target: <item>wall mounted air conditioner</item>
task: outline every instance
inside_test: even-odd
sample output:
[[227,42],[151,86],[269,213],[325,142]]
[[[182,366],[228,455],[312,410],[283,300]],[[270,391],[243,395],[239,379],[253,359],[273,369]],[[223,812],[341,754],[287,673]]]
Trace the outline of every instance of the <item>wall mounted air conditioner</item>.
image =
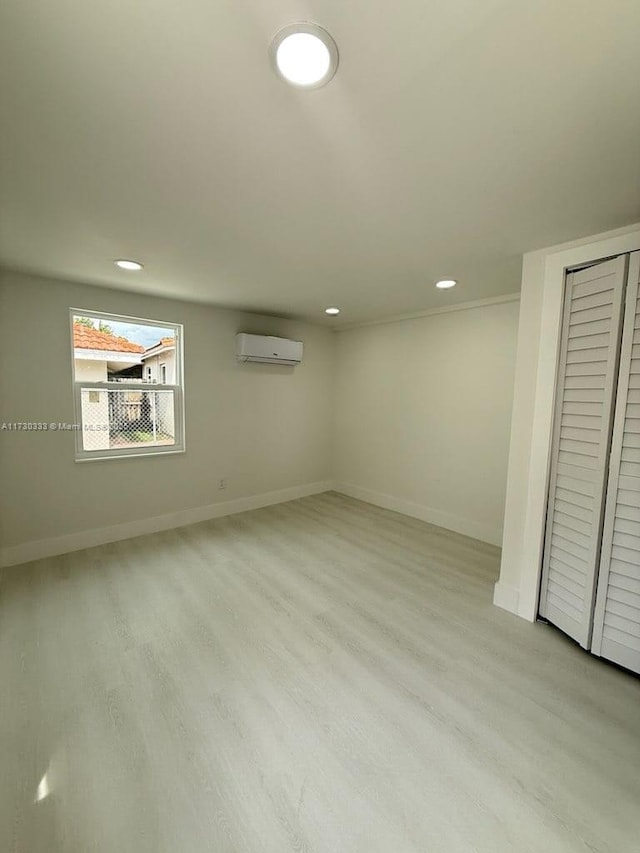
[[248,361],[284,365],[297,365],[302,361],[303,353],[303,342],[278,337],[239,333],[236,337],[236,353],[238,360],[244,362]]

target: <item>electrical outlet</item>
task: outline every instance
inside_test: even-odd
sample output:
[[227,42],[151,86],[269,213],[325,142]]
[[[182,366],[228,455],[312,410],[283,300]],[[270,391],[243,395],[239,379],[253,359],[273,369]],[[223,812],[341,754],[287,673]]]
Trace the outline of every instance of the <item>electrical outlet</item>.
[[227,479],[225,478],[220,478],[218,482],[218,489],[223,490],[227,488]]

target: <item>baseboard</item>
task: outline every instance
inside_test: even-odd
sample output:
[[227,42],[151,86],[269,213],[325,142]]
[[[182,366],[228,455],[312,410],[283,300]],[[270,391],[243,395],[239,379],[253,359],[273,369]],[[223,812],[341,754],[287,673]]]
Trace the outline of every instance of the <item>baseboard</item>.
[[504,584],[498,581],[494,587],[494,593],[493,604],[518,616],[519,614],[519,589],[510,585]]
[[502,531],[489,525],[440,511],[427,506],[347,483],[334,483],[333,490],[351,497],[422,520],[429,523],[470,537],[500,547],[502,542]]
[[127,522],[113,526],[89,530],[25,543],[0,549],[0,567],[6,567],[130,538],[273,505],[332,490],[334,484],[328,480],[312,483],[189,509],[169,514]]

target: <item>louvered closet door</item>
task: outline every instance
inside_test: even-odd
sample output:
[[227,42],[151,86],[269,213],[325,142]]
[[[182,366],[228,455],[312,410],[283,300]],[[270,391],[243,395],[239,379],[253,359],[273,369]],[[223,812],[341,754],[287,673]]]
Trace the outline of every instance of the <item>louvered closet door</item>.
[[638,281],[640,277],[640,252],[634,252],[630,259],[615,417],[614,424],[601,559],[595,611],[592,649],[595,653],[640,673],[640,295]]
[[567,275],[556,401],[551,472],[544,554],[540,610],[543,616],[588,649],[591,637],[596,574],[601,540],[602,520],[622,308],[622,298],[628,257],[624,256]]

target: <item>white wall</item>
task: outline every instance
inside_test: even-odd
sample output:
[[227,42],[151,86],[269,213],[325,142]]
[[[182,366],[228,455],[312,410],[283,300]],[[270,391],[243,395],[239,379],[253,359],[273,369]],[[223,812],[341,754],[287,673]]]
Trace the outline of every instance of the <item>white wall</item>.
[[[171,385],[176,382],[176,355],[175,347],[158,355],[146,358],[143,362],[143,379],[157,383]],[[159,394],[158,407],[158,424],[160,429],[171,436],[176,437],[174,408],[168,399]],[[162,365],[166,367],[164,382],[162,376]]]
[[78,381],[91,382],[102,382],[107,380],[108,373],[106,360],[104,361],[75,358],[75,376]]
[[[142,522],[171,516],[184,523],[210,515],[218,505],[244,507],[243,500],[268,493],[286,496],[328,486],[332,473],[343,490],[493,543],[500,539],[515,339],[516,302],[507,302],[339,332],[335,337],[320,327],[199,305],[5,272],[0,287],[0,365],[0,421],[74,422],[68,318],[68,306],[185,324],[187,451],[184,455],[74,463],[74,435],[70,432],[0,432],[0,539],[5,563],[153,529]],[[305,340],[305,361],[297,369],[236,363],[234,336],[238,330],[279,334]],[[220,477],[229,481],[226,491],[217,489]]]
[[501,541],[519,304],[514,300],[338,332],[336,354],[336,392],[334,434],[334,479],[345,493],[406,513],[498,545]]
[[[183,523],[211,513],[211,504],[232,501],[276,491],[293,497],[309,488],[319,488],[329,478],[332,376],[332,333],[319,327],[194,304],[5,272],[0,282],[0,421],[74,422],[68,312],[69,306],[185,324],[186,454],[75,463],[72,432],[0,432],[0,537],[5,562],[15,562],[29,555],[70,549],[76,541],[71,534],[113,527],[112,538],[143,530],[130,522],[183,512]],[[305,340],[305,361],[296,368],[238,363],[235,358],[235,334],[239,331],[276,334]],[[217,489],[220,477],[228,480],[227,490]],[[101,537],[88,535],[82,541],[91,544]],[[21,547],[34,542],[42,544],[35,548]]]
[[[84,394],[82,399],[83,415],[82,419],[83,429],[83,444],[85,449],[100,450],[109,448],[109,409],[107,392],[96,391],[91,396]],[[105,382],[108,376],[107,361],[74,358],[75,366],[75,377],[77,381],[90,382]]]
[[536,619],[544,530],[557,358],[559,342],[565,271],[568,267],[640,249],[640,224],[626,227],[524,255],[517,356],[515,392],[510,443],[506,506],[500,579],[496,586],[494,600],[496,604],[529,620]]
[[143,375],[146,380],[149,367],[151,369],[150,378],[153,382],[161,383],[161,365],[166,365],[166,384],[173,384],[175,381],[175,369],[176,365],[175,348],[164,352],[158,355],[146,358],[143,363]]

